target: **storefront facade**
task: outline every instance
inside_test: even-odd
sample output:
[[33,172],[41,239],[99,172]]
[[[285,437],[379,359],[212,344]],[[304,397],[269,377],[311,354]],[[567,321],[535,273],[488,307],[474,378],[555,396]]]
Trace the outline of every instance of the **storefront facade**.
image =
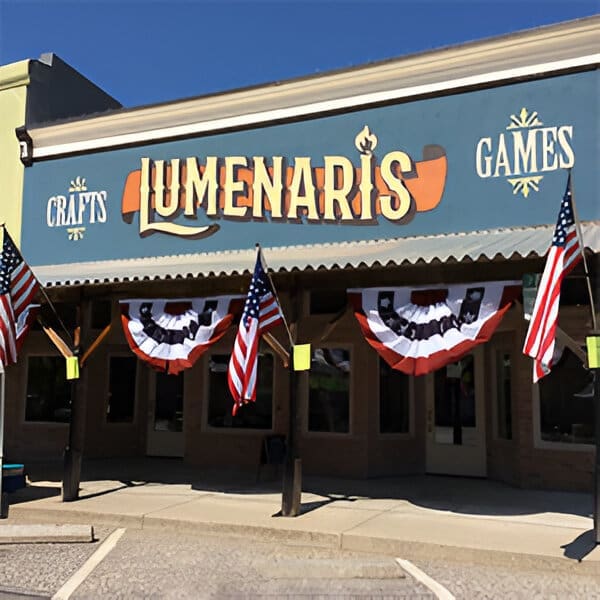
[[[189,369],[177,376],[154,372],[131,352],[124,337],[118,301],[137,298],[180,300],[246,293],[256,245],[260,243],[297,342],[312,343],[312,366],[301,394],[301,454],[305,472],[352,477],[373,477],[425,472],[488,477],[524,486],[590,489],[592,473],[593,427],[591,396],[575,396],[589,384],[589,374],[568,348],[553,372],[539,386],[531,384],[531,360],[520,352],[527,326],[521,302],[513,305],[490,340],[454,364],[416,378],[391,369],[365,340],[348,304],[347,289],[405,287],[424,290],[466,283],[522,280],[525,275],[541,272],[570,169],[573,177],[578,213],[595,278],[600,247],[600,210],[597,198],[597,56],[591,52],[599,21],[594,18],[339,73],[36,128],[29,130],[31,166],[25,171],[21,251],[72,329],[73,306],[82,307],[84,349],[110,321],[112,330],[82,369],[87,403],[85,456],[177,456],[205,468],[257,469],[265,436],[287,432],[289,375],[278,355],[265,345],[260,360],[258,401],[233,418],[225,373],[236,330],[234,326]],[[23,458],[59,457],[67,439],[69,385],[59,376],[64,362],[42,331],[33,331],[20,360],[8,375],[7,454]],[[579,267],[564,285],[559,326],[580,346],[589,330],[590,312]],[[284,330],[273,332],[283,345],[288,343]]]

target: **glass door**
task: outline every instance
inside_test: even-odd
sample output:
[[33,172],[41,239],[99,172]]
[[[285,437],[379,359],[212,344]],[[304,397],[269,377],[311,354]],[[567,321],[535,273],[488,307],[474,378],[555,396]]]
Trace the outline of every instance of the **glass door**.
[[427,400],[426,426],[427,450],[426,463],[427,473],[478,476],[486,476],[486,462],[482,349],[478,350],[447,366],[427,376],[426,388]]
[[149,405],[147,445],[147,454],[153,456],[183,457],[184,453],[183,402],[183,373],[176,375],[170,375],[163,373],[154,373],[150,383],[151,395]]

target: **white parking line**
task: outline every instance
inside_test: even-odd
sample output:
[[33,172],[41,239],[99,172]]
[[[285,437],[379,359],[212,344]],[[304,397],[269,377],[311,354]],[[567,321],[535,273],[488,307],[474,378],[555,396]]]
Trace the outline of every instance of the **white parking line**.
[[448,590],[425,573],[409,561],[404,559],[396,558],[396,560],[400,566],[417,580],[428,588],[441,600],[455,600],[455,598]]
[[67,600],[116,545],[118,541],[126,531],[125,528],[119,528],[112,532],[92,555],[88,559],[66,582],[53,596],[51,600]]

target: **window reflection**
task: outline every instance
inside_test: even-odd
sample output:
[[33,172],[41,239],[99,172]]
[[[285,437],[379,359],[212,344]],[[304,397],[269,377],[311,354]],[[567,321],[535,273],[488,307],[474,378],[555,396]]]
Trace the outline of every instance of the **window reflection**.
[[107,421],[111,423],[133,422],[135,400],[136,378],[137,358],[126,356],[110,356],[109,375],[109,397],[107,409]]
[[476,420],[475,407],[475,383],[474,360],[473,355],[467,355],[466,357],[435,372],[435,442],[440,443],[459,445],[472,445],[476,444],[475,435]]
[[349,433],[349,397],[351,364],[349,351],[342,348],[312,348],[311,367],[309,374],[309,393],[308,430],[315,432]]
[[403,372],[393,369],[383,359],[379,358],[380,406],[380,433],[408,433],[409,429],[409,377]]
[[227,382],[227,372],[230,359],[230,355],[210,355],[208,369],[209,383],[208,425],[212,427],[224,427],[272,430],[273,361],[273,356],[269,353],[260,353],[258,357],[258,378],[256,396],[256,401],[248,403],[240,407],[234,417],[232,413],[233,401]]
[[512,437],[512,417],[511,394],[511,358],[509,353],[499,353],[496,354],[496,369],[497,427],[497,433],[499,438],[510,440]]
[[540,415],[541,434],[542,440],[553,442],[594,444],[595,439],[593,389],[593,373],[584,368],[580,359],[575,356],[570,350],[565,349],[562,356],[547,375],[539,381]]
[[30,356],[28,360],[27,381],[26,410],[25,421],[60,422],[69,422],[71,413],[70,404],[70,385],[66,378],[65,358],[57,356]]
[[168,431],[179,432],[183,431],[183,373],[172,375],[164,373],[156,373],[154,431]]

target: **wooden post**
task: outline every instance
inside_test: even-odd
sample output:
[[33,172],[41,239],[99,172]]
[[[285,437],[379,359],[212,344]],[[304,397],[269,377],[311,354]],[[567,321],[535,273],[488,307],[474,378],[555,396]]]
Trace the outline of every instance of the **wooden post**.
[[595,437],[596,447],[595,458],[594,481],[594,540],[596,544],[600,544],[600,369],[596,368],[594,371],[594,391],[593,395],[595,416]]
[[[71,408],[68,443],[64,452],[64,466],[62,492],[63,503],[79,499],[79,488],[81,476],[81,466],[85,439],[87,382],[86,371],[82,369],[79,378],[71,381]],[[81,326],[87,315],[90,301],[84,298],[80,302],[77,308],[76,331],[74,338],[74,356],[81,357]]]
[[[594,541],[596,545],[600,544],[600,367],[599,369],[590,357],[589,359],[590,367],[594,377],[593,384],[594,419],[595,429],[595,453],[594,470],[593,493],[593,519]],[[594,329],[589,337],[595,338],[600,336],[600,330]]]
[[[302,380],[301,372],[294,371],[293,358],[293,348],[290,349],[289,386],[289,413],[286,458],[284,468],[282,503],[281,515],[293,517],[300,515],[302,480],[302,468],[299,450],[300,418],[300,408],[298,400],[298,390]],[[291,323],[297,323],[299,311],[296,286],[292,286],[290,290],[290,319]],[[295,332],[294,339],[297,335],[297,326]]]

